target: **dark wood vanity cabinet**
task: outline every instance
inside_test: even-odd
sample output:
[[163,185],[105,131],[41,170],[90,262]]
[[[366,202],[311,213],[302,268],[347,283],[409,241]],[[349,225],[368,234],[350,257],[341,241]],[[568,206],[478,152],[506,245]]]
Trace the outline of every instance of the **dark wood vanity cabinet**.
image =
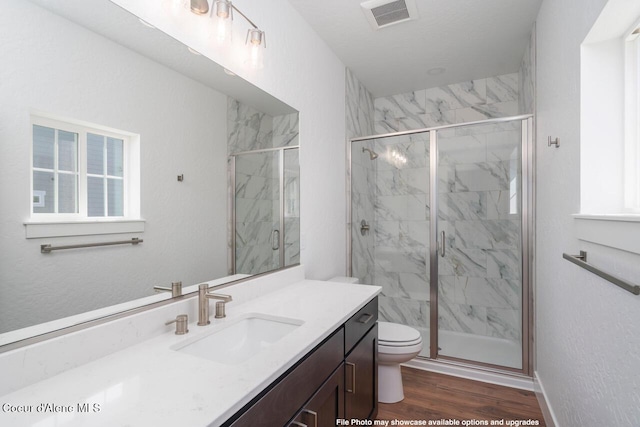
[[260,395],[223,425],[237,427],[267,427],[286,426],[323,384],[343,362],[344,332],[341,327],[300,362],[284,374]]
[[344,411],[344,364],[341,364],[331,376],[305,405],[295,418],[289,425],[293,427],[332,427],[336,426],[336,419],[341,419],[345,418]]
[[281,426],[304,427],[336,427],[336,419],[373,419],[377,413],[377,320],[378,306],[376,297],[360,310],[305,357],[231,418],[225,422],[222,426],[243,427],[270,427]]
[[378,315],[377,297],[345,323],[345,419],[373,419],[377,414],[378,392],[377,361],[378,331],[377,321]]

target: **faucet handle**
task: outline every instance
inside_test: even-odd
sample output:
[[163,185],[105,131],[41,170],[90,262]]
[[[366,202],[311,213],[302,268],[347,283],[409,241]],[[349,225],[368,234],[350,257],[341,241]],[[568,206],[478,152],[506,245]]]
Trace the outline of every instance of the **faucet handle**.
[[225,306],[225,301],[217,301],[215,305],[215,316],[213,316],[217,319],[224,318],[226,317]]
[[165,325],[169,325],[173,323],[176,323],[176,329],[175,334],[178,335],[183,335],[189,332],[188,327],[188,315],[186,314],[183,314],[179,315],[173,320],[166,322]]

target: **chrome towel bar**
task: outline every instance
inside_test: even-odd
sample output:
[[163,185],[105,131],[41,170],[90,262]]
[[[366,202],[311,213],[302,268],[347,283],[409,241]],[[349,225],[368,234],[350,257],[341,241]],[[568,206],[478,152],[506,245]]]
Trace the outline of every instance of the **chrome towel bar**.
[[49,244],[45,244],[41,245],[41,253],[49,253],[55,250],[75,249],[80,248],[115,245],[128,244],[136,245],[143,242],[143,239],[133,238],[130,240],[109,242],[93,243],[71,245],[61,246],[52,246]]
[[632,284],[624,280],[603,271],[587,263],[587,251],[580,251],[580,255],[570,255],[566,253],[563,253],[563,258],[587,270],[612,283],[636,295],[640,295],[640,286]]

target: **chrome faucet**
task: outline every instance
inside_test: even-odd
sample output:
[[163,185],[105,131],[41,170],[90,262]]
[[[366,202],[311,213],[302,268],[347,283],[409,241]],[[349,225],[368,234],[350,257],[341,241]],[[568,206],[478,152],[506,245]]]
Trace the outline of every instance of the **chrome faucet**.
[[210,324],[209,315],[209,299],[216,299],[221,301],[216,303],[216,311],[215,318],[222,318],[226,317],[225,310],[225,303],[232,301],[232,295],[209,293],[209,284],[199,284],[199,319],[197,325],[202,326]]

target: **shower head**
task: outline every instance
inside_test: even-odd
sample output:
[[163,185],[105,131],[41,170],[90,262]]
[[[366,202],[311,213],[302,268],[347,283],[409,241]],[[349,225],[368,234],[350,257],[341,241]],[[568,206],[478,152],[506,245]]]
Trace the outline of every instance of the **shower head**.
[[374,160],[378,158],[378,154],[374,151],[368,148],[363,147],[362,150],[363,154],[366,151],[368,151],[370,156],[370,160]]

